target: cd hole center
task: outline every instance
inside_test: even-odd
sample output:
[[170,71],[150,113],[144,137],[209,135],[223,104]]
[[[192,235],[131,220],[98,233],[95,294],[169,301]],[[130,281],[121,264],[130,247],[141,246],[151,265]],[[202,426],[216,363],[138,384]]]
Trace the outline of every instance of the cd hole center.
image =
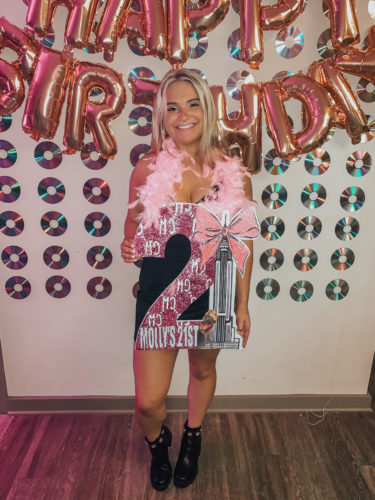
[[22,290],[22,285],[20,284],[15,284],[14,286],[14,290],[17,292],[21,292]]
[[14,228],[16,224],[14,223],[16,222],[10,219],[9,218],[6,222],[7,227],[10,228]]
[[273,224],[272,224],[268,227],[268,231],[271,233],[275,232],[276,230],[276,226]]
[[98,262],[102,262],[104,260],[104,256],[101,254],[96,254],[95,256],[95,260]]
[[101,229],[102,227],[102,222],[98,220],[93,222],[93,226],[97,229]]
[[302,263],[305,264],[309,263],[310,261],[310,257],[306,256],[302,257]]
[[292,36],[288,36],[285,40],[285,45],[287,48],[291,48],[294,47],[295,43],[294,38]]
[[98,284],[95,286],[95,290],[98,292],[102,292],[104,289],[103,285],[102,284]]
[[53,153],[50,151],[45,151],[43,154],[44,158],[47,160],[52,160],[53,158]]
[[306,293],[306,289],[303,287],[302,287],[298,289],[298,294],[300,295],[304,295]]
[[58,254],[53,254],[52,256],[52,260],[55,262],[59,262],[61,260],[61,256]]
[[356,202],[357,200],[357,196],[355,195],[351,195],[348,200],[350,204],[351,203],[352,204]]
[[278,199],[279,198],[279,194],[275,192],[272,192],[270,195],[270,199],[274,201]]
[[90,159],[93,161],[98,161],[99,159],[99,153],[96,151],[92,151],[90,154]]
[[270,285],[266,285],[264,288],[264,293],[268,294],[272,292],[272,287]]
[[3,185],[2,187],[2,191],[4,194],[8,194],[11,193],[11,187],[8,185]]
[[363,160],[359,159],[360,160],[356,160],[355,164],[355,168],[359,169],[363,167]]
[[339,286],[335,286],[337,287],[334,287],[333,291],[335,294],[339,294],[341,291],[341,287]]
[[314,192],[310,193],[310,197],[309,195],[310,200],[316,200],[318,197],[318,193]]
[[0,159],[6,159],[8,155],[7,156],[7,151],[3,149],[0,149]]
[[339,260],[340,263],[345,263],[347,261],[347,257],[345,255],[341,255],[338,260]]
[[63,287],[61,283],[55,283],[54,285],[54,289],[57,291],[61,291]]
[[16,254],[11,254],[10,259],[13,262],[18,262],[19,260],[19,256]]
[[139,117],[137,121],[139,126],[142,127],[146,126],[147,125],[147,121],[146,117],[142,116],[140,117]]
[[315,227],[311,224],[308,224],[306,227],[306,232],[312,232],[314,228]]
[[276,261],[276,257],[274,256],[270,256],[268,259],[268,263],[270,264],[274,264]]
[[192,35],[189,39],[188,43],[189,43],[190,48],[194,49],[198,46],[199,42],[197,38],[193,36]]

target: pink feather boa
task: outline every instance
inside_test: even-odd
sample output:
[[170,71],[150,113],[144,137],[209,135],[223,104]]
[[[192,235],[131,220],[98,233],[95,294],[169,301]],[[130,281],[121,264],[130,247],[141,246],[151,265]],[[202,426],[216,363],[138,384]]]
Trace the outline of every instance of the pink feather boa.
[[[159,209],[162,205],[174,202],[175,184],[182,184],[182,172],[189,170],[192,159],[189,154],[177,148],[172,139],[168,138],[166,142],[166,149],[159,152],[154,161],[149,165],[150,173],[147,177],[145,184],[138,189],[138,197],[143,206],[143,211],[140,216],[144,224],[158,224]],[[248,200],[245,196],[243,185],[243,176],[251,176],[237,158],[225,157],[225,160],[217,160],[213,170],[212,187],[208,192],[202,204],[213,213],[220,216],[223,209],[229,210],[232,218],[239,209],[251,206],[256,207],[256,202]],[[203,175],[209,175],[210,167],[205,165],[203,169]],[[212,188],[217,185],[217,192]]]

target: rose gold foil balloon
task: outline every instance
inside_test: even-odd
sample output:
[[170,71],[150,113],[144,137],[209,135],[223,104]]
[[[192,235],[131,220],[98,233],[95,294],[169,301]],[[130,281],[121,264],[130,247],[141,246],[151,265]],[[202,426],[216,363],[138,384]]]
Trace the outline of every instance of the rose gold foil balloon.
[[21,105],[23,101],[25,92],[24,86],[21,73],[14,65],[0,59],[0,115],[4,115],[16,111]]
[[266,6],[262,6],[261,11],[261,21],[263,29],[268,30],[278,30],[287,26],[293,22],[302,12],[306,6],[307,0],[280,0],[274,5]]
[[296,18],[303,10],[306,4],[306,0],[279,0],[277,4],[270,6],[261,6],[261,0],[240,0],[240,14],[241,28],[240,32],[241,40],[241,57],[242,61],[248,64],[251,68],[258,69],[260,64],[263,60],[263,30],[272,30],[279,29],[286,26],[296,19]]
[[62,106],[65,98],[66,90],[72,75],[72,56],[68,53],[63,53],[42,47],[38,56],[33,78],[31,82],[24,113],[23,120],[23,128],[26,133],[30,133],[32,137],[38,141],[40,137],[49,138],[53,138],[55,134],[60,118]]
[[351,139],[353,144],[359,143],[361,138],[361,134],[368,131],[367,120],[360,106],[359,100],[357,96],[353,91],[347,79],[338,71],[333,62],[328,60],[311,63],[309,68],[308,75],[326,88],[331,95],[334,101],[335,119],[336,121],[335,126],[339,126],[346,129]]
[[230,0],[206,0],[203,6],[199,4],[193,8],[189,9],[187,12],[187,16],[189,24],[189,31],[192,32],[198,31],[200,34],[204,34],[212,30],[221,22],[222,22],[229,8]]
[[306,123],[303,130],[295,134],[295,139],[299,153],[307,153],[320,146],[325,140],[331,127],[332,117],[332,111],[330,107],[330,102],[327,91],[315,81],[301,74],[302,75],[293,75],[282,80],[282,86],[286,93],[288,98],[294,98],[301,101],[306,115]]
[[261,24],[261,11],[260,0],[246,0],[240,2],[240,17],[241,57],[242,61],[249,64],[250,68],[258,69],[260,64],[263,60],[263,36]]
[[[74,67],[72,84],[70,88],[65,126],[64,144],[68,147],[65,152],[71,154],[82,148],[85,134],[85,125],[87,124],[93,136],[95,144],[99,152],[105,157],[113,157],[117,151],[117,144],[110,127],[110,122],[120,114],[126,102],[125,88],[120,75],[105,65],[77,62]],[[98,103],[89,101],[90,91],[97,86],[105,92],[104,102]]]
[[368,48],[365,50],[356,49],[351,47],[344,52],[340,52],[335,59],[335,63],[337,68],[345,72],[359,76],[361,76],[375,83],[375,26],[371,26],[368,37]]
[[129,77],[128,81],[131,89],[133,99],[133,103],[137,105],[146,105],[153,106],[156,95],[160,82],[153,79],[143,78],[139,78]]
[[17,65],[21,72],[24,79],[29,80],[33,74],[37,56],[40,46],[38,42],[30,37],[19,28],[16,26],[10,23],[2,16],[0,19],[0,48],[7,47],[13,50],[18,54]]
[[105,61],[112,61],[117,47],[119,38],[127,35],[130,36],[142,37],[145,41],[145,54],[156,56],[163,58],[165,54],[166,30],[162,0],[138,0],[142,11],[139,13],[131,10],[132,0],[108,0],[99,23],[97,39],[97,50],[103,50]]
[[29,0],[28,5],[28,9],[26,19],[26,29],[36,34],[41,37],[53,32],[52,23],[58,5],[65,5],[70,11],[73,5],[73,0]]
[[290,158],[295,156],[298,154],[298,150],[293,133],[291,129],[286,111],[283,102],[286,98],[286,94],[279,80],[266,82],[262,86],[262,102],[266,117],[267,126],[276,149],[278,156],[285,158]]
[[65,35],[65,40],[68,47],[72,49],[75,48],[82,49],[87,46],[92,29],[94,19],[100,0],[72,0],[66,4],[68,5],[72,3],[69,17],[67,23]]
[[188,58],[188,25],[186,17],[186,11],[185,0],[166,0],[167,18],[167,58],[174,69],[180,69],[185,63]]
[[326,4],[328,8],[331,26],[332,46],[337,50],[345,46],[349,46],[355,44],[360,41],[360,36],[355,11],[355,4],[354,0],[325,0]]
[[241,154],[243,162],[249,172],[254,173],[260,170],[261,164],[261,151],[262,147],[261,128],[260,86],[255,84],[244,84],[241,88],[241,108],[238,116],[234,119],[229,119],[227,112],[225,94],[223,88],[219,86],[209,87],[213,96],[217,112],[219,126],[224,140],[228,145],[237,144],[241,150]]

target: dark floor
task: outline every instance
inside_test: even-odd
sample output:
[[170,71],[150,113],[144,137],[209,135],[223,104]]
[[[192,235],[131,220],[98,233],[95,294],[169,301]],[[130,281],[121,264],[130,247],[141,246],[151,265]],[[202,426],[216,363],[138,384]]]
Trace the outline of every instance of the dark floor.
[[[312,425],[320,420],[312,414],[300,413],[211,413],[206,416],[203,434],[204,444],[200,461],[200,472],[194,484],[185,490],[177,490],[172,484],[166,492],[158,493],[150,487],[148,479],[149,452],[143,440],[133,415],[94,415],[0,416],[0,499],[55,500],[110,500],[115,499],[136,500],[160,498],[171,499],[260,499],[281,500],[286,499],[331,500],[375,499],[375,412],[362,413],[328,413],[320,424]],[[185,414],[175,413],[169,416],[167,422],[174,436],[170,460],[175,463]]]

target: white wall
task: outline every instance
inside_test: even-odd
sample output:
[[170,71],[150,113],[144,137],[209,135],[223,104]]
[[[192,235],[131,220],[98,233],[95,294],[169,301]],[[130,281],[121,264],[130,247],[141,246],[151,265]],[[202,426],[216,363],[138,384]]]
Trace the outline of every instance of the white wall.
[[[8,245],[18,245],[25,249],[29,257],[28,265],[20,271],[9,270],[1,263],[0,313],[1,317],[1,340],[9,396],[98,395],[133,395],[133,380],[131,360],[135,302],[130,290],[137,279],[138,269],[121,261],[120,252],[129,178],[132,168],[129,161],[129,150],[136,144],[149,141],[134,135],[128,127],[128,116],[133,107],[128,89],[128,102],[122,115],[112,123],[119,147],[117,157],[102,170],[92,171],[83,166],[79,154],[65,157],[57,170],[44,170],[34,161],[35,142],[21,131],[22,108],[14,114],[12,126],[0,138],[12,142],[18,151],[18,161],[10,169],[0,169],[0,175],[10,175],[21,183],[21,197],[12,204],[2,204],[1,211],[13,210],[21,214],[25,221],[25,231],[14,239],[0,234],[1,250]],[[339,130],[323,147],[331,155],[331,168],[322,176],[312,176],[304,169],[304,158],[292,163],[288,171],[280,176],[272,176],[264,169],[253,178],[254,196],[259,202],[259,220],[274,215],[282,217],[286,226],[285,235],[274,243],[259,238],[255,244],[255,257],[250,300],[252,322],[251,339],[245,351],[222,352],[219,358],[217,394],[362,394],[366,392],[375,345],[373,296],[375,263],[373,256],[374,226],[373,221],[375,164],[365,177],[353,178],[345,170],[346,159],[354,150],[365,149],[375,158],[375,141],[353,147],[345,131]],[[310,0],[305,11],[294,23],[305,34],[305,47],[297,58],[286,60],[277,54],[274,47],[276,32],[265,32],[265,59],[259,71],[251,71],[256,81],[267,81],[280,70],[304,71],[312,61],[319,59],[315,44],[321,32],[330,26],[328,20],[321,11],[321,1]],[[210,84],[226,86],[227,79],[234,70],[247,68],[245,64],[230,58],[227,49],[227,40],[231,32],[239,26],[239,17],[231,8],[224,22],[208,35],[209,49],[202,58],[189,61],[186,66],[200,68],[206,73]],[[123,39],[111,67],[123,74],[125,82],[131,69],[138,66],[148,66],[159,80],[169,68],[169,63],[149,57],[134,56]],[[82,186],[91,176],[108,180],[111,190],[110,199],[103,205],[92,205],[82,196]],[[49,176],[60,178],[66,189],[65,199],[55,206],[41,201],[37,193],[37,186],[41,179]],[[40,216],[51,209],[62,212],[68,220],[68,232],[53,239],[40,229]],[[93,211],[103,211],[109,216],[112,226],[110,233],[103,238],[94,238],[86,233],[83,224],[84,216]],[[261,201],[262,190],[271,182],[280,182],[288,190],[288,200],[284,207],[274,211],[264,207]],[[365,204],[358,213],[351,214],[340,208],[339,199],[342,190],[351,185],[361,186],[367,195]],[[301,188],[312,182],[322,183],[327,191],[327,203],[315,210],[309,210],[300,203]],[[50,245],[63,245],[70,253],[70,264],[64,269],[56,272],[46,267],[42,259],[43,251]],[[86,263],[86,252],[93,245],[107,245],[115,256],[112,265],[103,271],[95,271]],[[296,232],[297,222],[306,215],[317,215],[323,223],[322,235],[310,242],[301,240]],[[26,300],[15,300],[5,294],[4,285],[8,277],[21,274],[31,282],[32,292]],[[356,239],[344,243],[334,235],[336,221],[347,215],[354,215],[360,221],[360,233]],[[47,295],[44,282],[53,274],[61,274],[70,280],[72,292],[65,299],[55,299]],[[95,300],[86,293],[86,283],[92,276],[103,275],[112,282],[112,294],[106,300]],[[265,272],[259,264],[259,257],[264,250],[273,246],[284,252],[285,264],[276,272]],[[351,269],[340,272],[331,267],[330,256],[339,246],[347,246],[355,252],[355,263]],[[303,247],[314,248],[319,258],[316,268],[307,273],[299,271],[293,265],[294,254]],[[186,352],[180,352],[170,393],[176,395],[185,394],[188,376]],[[314,285],[314,295],[306,303],[295,303],[288,294],[292,282],[308,279]],[[282,290],[273,301],[262,301],[255,293],[256,284],[265,277],[276,278]],[[335,278],[343,278],[350,284],[349,296],[338,302],[330,301],[325,294],[326,283]],[[9,9],[8,1],[0,0],[0,13],[21,28],[25,23],[26,7],[20,0]],[[373,21],[368,14],[366,0],[357,1],[357,13],[363,38]],[[61,49],[66,10],[59,7],[54,26],[58,36],[55,48]],[[103,62],[102,56],[76,51],[78,60]],[[263,130],[263,153],[267,153],[274,145]],[[64,115],[54,141],[62,147]],[[360,103],[367,114],[375,115],[375,103]],[[236,110],[237,103],[228,96],[229,110]],[[359,78],[348,77],[354,89]],[[293,118],[297,122],[299,110],[295,105]]]

